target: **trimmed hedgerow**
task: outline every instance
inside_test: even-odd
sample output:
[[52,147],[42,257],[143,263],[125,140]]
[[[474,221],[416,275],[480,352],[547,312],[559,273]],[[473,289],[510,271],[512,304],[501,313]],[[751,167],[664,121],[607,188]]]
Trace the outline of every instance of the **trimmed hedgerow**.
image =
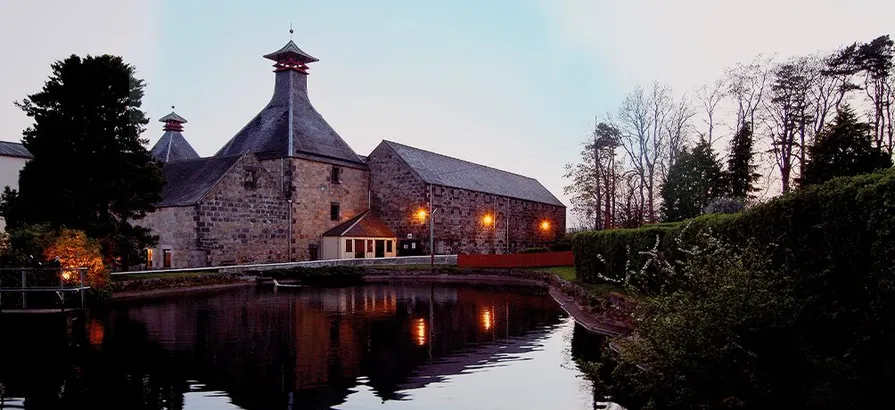
[[264,277],[270,277],[276,279],[282,279],[299,280],[303,284],[319,286],[346,286],[360,284],[365,273],[364,267],[346,266],[332,266],[330,267],[317,267],[313,268],[305,267],[298,267],[265,271],[260,274]]
[[848,178],[838,178],[821,185],[806,187],[740,213],[706,215],[676,224],[658,224],[635,229],[625,229],[578,233],[572,239],[578,277],[585,282],[623,281],[629,271],[639,271],[650,257],[640,252],[654,249],[665,262],[674,263],[685,260],[686,254],[683,250],[697,233],[710,229],[715,235],[736,246],[751,246],[767,250],[773,263],[792,275],[798,275],[810,281],[812,277],[831,279],[821,273],[835,271],[834,277],[843,280],[843,286],[853,286],[844,279],[851,275],[884,275],[893,273],[892,262],[895,258],[895,168],[876,173]]

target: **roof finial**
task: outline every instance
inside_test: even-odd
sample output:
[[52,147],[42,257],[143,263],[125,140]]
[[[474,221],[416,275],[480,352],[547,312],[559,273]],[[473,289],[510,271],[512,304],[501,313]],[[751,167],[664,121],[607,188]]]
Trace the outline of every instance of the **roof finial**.
[[175,106],[173,104],[171,107],[172,111],[175,110]]
[[290,35],[290,41],[294,40],[293,39],[293,35],[294,31],[292,27],[292,23],[290,23],[290,27],[289,31]]

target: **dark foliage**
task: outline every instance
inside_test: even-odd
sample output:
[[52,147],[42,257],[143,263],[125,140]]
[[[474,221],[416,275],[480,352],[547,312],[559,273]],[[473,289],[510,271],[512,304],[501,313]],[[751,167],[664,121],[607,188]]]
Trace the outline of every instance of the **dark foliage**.
[[[620,365],[614,370],[610,391],[631,408],[872,408],[888,400],[889,387],[895,380],[895,357],[890,350],[895,341],[895,240],[895,215],[888,204],[895,203],[895,169],[833,181],[807,187],[735,215],[707,215],[673,226],[577,234],[573,240],[579,278],[598,282],[602,276],[624,279],[624,261],[631,248],[632,269],[658,273],[651,282],[634,282],[643,289],[643,310],[638,313],[638,339],[622,346]],[[724,243],[722,248],[711,250],[702,238],[709,232]],[[674,266],[678,274],[663,278],[668,266]],[[682,251],[694,246],[709,250],[699,253]],[[638,253],[653,248],[658,238],[657,253]]]
[[315,268],[299,267],[284,269],[280,269],[262,272],[260,276],[278,279],[284,279],[297,280],[306,285],[323,286],[349,286],[362,283],[363,278],[365,271],[363,267],[343,266],[332,266],[330,267],[319,267]]
[[529,248],[523,249],[517,252],[518,253],[524,254],[531,253],[541,253],[550,252],[550,249],[542,247],[537,247],[535,248]]
[[733,137],[730,144],[726,171],[724,175],[727,183],[727,192],[732,198],[747,199],[752,197],[752,193],[756,191],[755,183],[761,175],[756,173],[757,165],[753,163],[753,141],[752,128],[751,124],[747,122],[742,125],[739,130]]
[[156,239],[149,230],[130,224],[154,209],[153,205],[161,200],[161,190],[164,183],[159,164],[152,159],[140,134],[148,120],[140,109],[144,83],[134,77],[135,69],[120,58],[107,55],[82,58],[74,55],[52,65],[52,73],[41,91],[15,104],[34,120],[33,125],[24,131],[23,144],[35,156],[21,171],[18,196],[8,191],[4,193],[2,211],[11,230],[28,224],[47,223],[53,228],[65,227],[84,230],[89,236],[100,240],[107,263],[125,266],[132,263],[142,249],[154,243]]
[[802,185],[819,184],[839,176],[853,176],[872,172],[879,169],[891,167],[892,163],[891,157],[879,148],[875,148],[870,125],[859,121],[853,110],[846,105],[838,113],[833,124],[818,135],[815,144],[809,148],[810,157],[805,167],[803,176],[800,181]]
[[665,182],[661,189],[661,194],[663,201],[661,210],[664,221],[678,221],[698,216],[713,198],[723,195],[725,190],[721,166],[708,141],[702,140],[690,150],[685,149],[678,156],[676,161],[670,168]]

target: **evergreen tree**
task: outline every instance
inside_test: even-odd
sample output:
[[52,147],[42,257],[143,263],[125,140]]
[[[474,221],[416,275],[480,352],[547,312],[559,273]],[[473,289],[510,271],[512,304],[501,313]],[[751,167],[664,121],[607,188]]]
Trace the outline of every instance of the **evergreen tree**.
[[818,135],[815,144],[808,149],[810,155],[805,167],[805,171],[800,181],[802,185],[819,184],[836,177],[857,175],[872,172],[878,169],[892,167],[891,157],[880,148],[875,146],[871,125],[858,120],[853,110],[845,104],[838,112],[833,124]]
[[727,170],[725,176],[727,180],[728,190],[727,194],[734,198],[743,200],[753,198],[752,193],[758,189],[753,185],[761,175],[755,172],[757,166],[752,162],[753,154],[753,138],[751,125],[747,122],[742,124],[739,130],[733,137],[730,144],[730,153],[727,163]]
[[116,56],[107,55],[83,58],[73,55],[65,60],[55,62],[49,79],[40,91],[15,104],[35,121],[32,126],[24,131],[23,143],[34,157],[21,171],[18,194],[4,192],[2,207],[10,227],[47,223],[53,228],[64,227],[83,230],[91,237],[100,240],[107,264],[130,264],[139,251],[157,241],[149,230],[130,223],[154,210],[154,204],[160,201],[164,181],[159,164],[153,160],[146,148],[147,140],[139,138],[148,120],[140,109],[144,82],[134,77],[135,69]]
[[662,211],[663,221],[678,221],[698,216],[712,199],[724,194],[724,180],[720,163],[707,141],[702,140],[691,149],[686,149],[680,153],[676,161],[669,170],[667,178],[661,190],[661,195],[663,200]]

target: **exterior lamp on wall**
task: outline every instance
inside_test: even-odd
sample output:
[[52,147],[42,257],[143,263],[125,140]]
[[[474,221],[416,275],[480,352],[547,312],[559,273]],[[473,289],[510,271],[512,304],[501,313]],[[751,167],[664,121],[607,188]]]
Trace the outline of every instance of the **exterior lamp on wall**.
[[424,223],[426,220],[428,214],[426,210],[424,209],[420,209],[415,214],[420,223]]
[[491,226],[494,222],[494,218],[492,215],[488,214],[486,214],[482,219],[482,221],[483,225],[487,226]]
[[545,232],[549,231],[551,227],[551,225],[549,221],[547,220],[545,220],[540,223],[540,229]]

